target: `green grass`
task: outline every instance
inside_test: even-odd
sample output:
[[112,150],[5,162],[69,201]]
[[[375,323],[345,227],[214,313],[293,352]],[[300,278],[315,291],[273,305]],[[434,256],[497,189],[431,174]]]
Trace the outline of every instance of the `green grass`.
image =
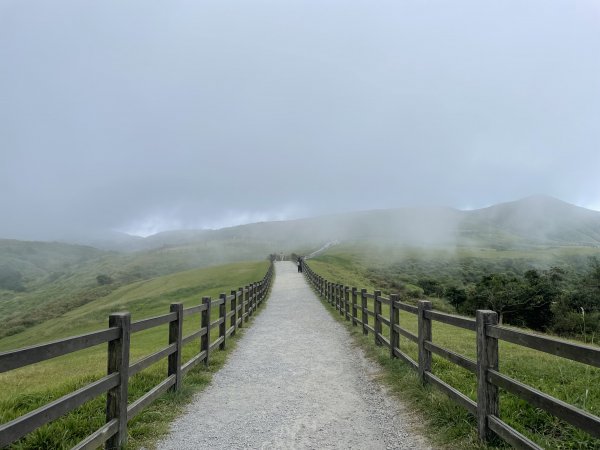
[[[8,350],[107,327],[108,313],[120,310],[130,310],[134,321],[168,312],[169,304],[173,302],[183,302],[186,308],[200,303],[202,296],[209,295],[215,298],[220,294],[261,279],[269,266],[266,262],[240,263],[183,272],[123,286],[109,295],[73,310],[64,315],[28,329],[21,333],[0,340],[0,349]],[[39,407],[103,376],[106,369],[106,344],[5,373],[0,375],[0,422],[4,423]],[[190,371],[184,382],[184,388],[176,393],[168,393],[133,420],[130,424],[130,448],[151,447],[156,438],[167,430],[169,421],[178,413],[190,396],[210,382],[211,376],[224,362],[227,352],[213,352],[208,367],[198,366]],[[87,403],[72,413],[33,432],[12,447],[19,449],[69,448],[101,426],[104,421],[105,395]],[[131,363],[166,346],[168,342],[168,331],[166,325],[132,335]],[[130,381],[130,403],[167,377],[166,359],[132,377]],[[184,319],[184,336],[199,328],[200,314],[193,314]],[[199,342],[195,340],[184,347],[183,358],[184,362],[198,352]],[[211,343],[218,335],[218,329],[213,329]],[[218,308],[212,311],[212,321],[218,316]],[[227,341],[229,349],[237,337]]]
[[[600,415],[600,370],[589,366],[505,342],[500,342],[500,368],[501,372],[557,398],[596,415]],[[443,394],[430,386],[422,387],[415,374],[408,366],[400,361],[390,359],[388,348],[375,347],[372,334],[364,338],[359,327],[350,327],[352,335],[369,354],[385,367],[385,378],[393,390],[426,416],[434,439],[439,444],[457,448],[483,448],[477,441],[474,419],[464,410],[455,404]],[[545,448],[568,449],[600,449],[600,441],[577,429],[560,421],[510,394],[501,391],[500,415],[503,420]],[[339,250],[333,254],[325,255],[309,262],[312,269],[328,280],[359,288],[367,288],[371,293],[376,286],[364,275],[366,263],[356,254],[345,254]],[[476,358],[475,336],[472,332],[434,321],[433,326],[433,342],[472,359]],[[476,401],[476,380],[473,374],[433,354],[432,373],[459,390]],[[405,312],[400,313],[400,322],[403,327],[416,334],[417,330],[416,316]],[[402,337],[400,349],[417,361],[417,349],[415,344]],[[449,306],[437,298],[433,308],[447,310]],[[389,337],[389,328],[383,324],[383,334]],[[389,309],[384,305],[382,315],[389,315]],[[373,311],[372,300],[368,308]],[[495,446],[504,447],[501,442]]]
[[[72,310],[105,297],[117,290],[138,281],[144,281],[170,274],[198,268],[217,266],[238,261],[257,261],[270,253],[267,242],[246,241],[232,238],[205,242],[182,247],[170,247],[125,254],[98,250],[90,247],[53,243],[0,240],[0,319],[4,325],[0,328],[0,338],[20,333],[24,330],[58,317]],[[6,278],[7,267],[14,276],[21,277],[17,284],[23,285],[21,290],[10,290],[1,281]],[[113,283],[100,285],[97,279],[99,275],[109,277]]]

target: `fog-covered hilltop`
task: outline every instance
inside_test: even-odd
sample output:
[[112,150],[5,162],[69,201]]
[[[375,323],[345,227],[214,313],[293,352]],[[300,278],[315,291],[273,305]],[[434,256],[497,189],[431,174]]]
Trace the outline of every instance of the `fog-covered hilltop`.
[[505,248],[545,245],[568,246],[600,246],[600,212],[585,209],[548,196],[533,196],[517,201],[499,204],[482,209],[467,211],[441,207],[418,207],[364,211],[330,215],[294,220],[256,223],[214,230],[178,230],[159,233],[145,238],[131,236],[129,240],[122,234],[112,241],[107,233],[105,240],[91,240],[87,243],[101,248],[122,251],[132,251],[204,245],[216,242],[257,245],[271,248],[275,251],[291,251],[301,248],[311,248],[333,240],[344,241],[382,239],[413,245],[478,246]]

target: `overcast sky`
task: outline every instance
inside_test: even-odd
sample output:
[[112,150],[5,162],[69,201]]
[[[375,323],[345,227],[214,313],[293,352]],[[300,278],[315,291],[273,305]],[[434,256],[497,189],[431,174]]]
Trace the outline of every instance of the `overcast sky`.
[[600,3],[596,0],[426,0],[360,1],[342,0],[94,1],[0,0],[0,237],[42,239],[74,231],[109,229],[145,234],[167,229],[216,227],[252,221],[299,217],[332,212],[426,204],[470,209],[541,193],[600,210]]

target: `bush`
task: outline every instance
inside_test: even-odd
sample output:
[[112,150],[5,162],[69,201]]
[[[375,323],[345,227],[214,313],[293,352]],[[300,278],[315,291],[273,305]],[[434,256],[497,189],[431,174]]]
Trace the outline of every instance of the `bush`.
[[114,280],[109,276],[104,274],[101,274],[96,277],[96,278],[98,285],[105,285],[112,284]]
[[23,277],[21,273],[7,265],[2,265],[4,266],[0,266],[0,288],[20,292],[25,291],[25,288],[23,284]]

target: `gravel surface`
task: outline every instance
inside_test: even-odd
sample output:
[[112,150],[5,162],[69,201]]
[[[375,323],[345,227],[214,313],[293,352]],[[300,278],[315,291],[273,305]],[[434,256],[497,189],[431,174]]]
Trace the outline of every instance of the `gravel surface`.
[[424,437],[415,433],[418,419],[394,399],[386,396],[385,389],[375,381],[379,370],[352,342],[344,327],[332,319],[293,264],[289,262],[277,262],[276,277],[270,298],[229,357],[225,365],[214,377],[211,385],[196,396],[183,415],[172,423],[170,434],[156,446],[160,449],[244,449],[248,448],[325,449],[431,449]]

